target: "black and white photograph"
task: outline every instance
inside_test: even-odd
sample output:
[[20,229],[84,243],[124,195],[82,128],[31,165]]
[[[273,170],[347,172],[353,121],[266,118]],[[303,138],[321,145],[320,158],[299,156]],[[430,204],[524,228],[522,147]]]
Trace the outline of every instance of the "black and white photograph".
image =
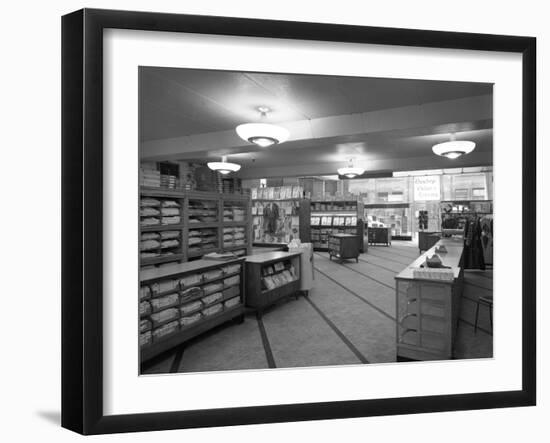
[[219,371],[270,370],[297,368],[493,358],[493,310],[498,306],[493,293],[493,193],[493,118],[493,83],[193,69],[159,66],[139,66],[139,234],[135,249],[139,255],[139,372],[141,376]]

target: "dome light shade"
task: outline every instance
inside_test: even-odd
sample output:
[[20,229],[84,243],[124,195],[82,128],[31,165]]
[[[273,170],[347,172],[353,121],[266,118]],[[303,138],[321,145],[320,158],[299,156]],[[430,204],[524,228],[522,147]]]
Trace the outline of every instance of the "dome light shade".
[[227,162],[225,157],[226,156],[222,157],[222,162],[208,162],[207,165],[210,169],[218,172],[223,175],[226,175],[232,172],[235,172],[241,169],[241,167],[239,164]]
[[256,144],[261,147],[268,147],[272,145],[285,142],[289,137],[289,131],[282,127],[275,125],[264,123],[245,123],[236,127],[237,134],[244,140]]
[[463,155],[468,154],[474,150],[476,145],[475,142],[469,141],[462,141],[454,140],[454,136],[451,136],[451,140],[449,141],[437,144],[432,147],[432,151],[437,155],[446,157],[450,159],[455,159]]
[[353,161],[354,160],[350,159],[348,167],[340,168],[337,170],[338,174],[344,176],[348,178],[354,178],[358,176],[363,174],[365,172],[364,168],[358,167],[354,167],[353,165]]

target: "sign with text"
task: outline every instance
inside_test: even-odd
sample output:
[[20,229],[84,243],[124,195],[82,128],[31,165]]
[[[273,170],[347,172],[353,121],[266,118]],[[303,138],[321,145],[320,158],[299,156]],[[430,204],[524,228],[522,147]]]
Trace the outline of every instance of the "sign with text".
[[428,201],[439,200],[441,199],[440,190],[440,176],[436,175],[432,176],[414,176],[414,197],[415,201]]

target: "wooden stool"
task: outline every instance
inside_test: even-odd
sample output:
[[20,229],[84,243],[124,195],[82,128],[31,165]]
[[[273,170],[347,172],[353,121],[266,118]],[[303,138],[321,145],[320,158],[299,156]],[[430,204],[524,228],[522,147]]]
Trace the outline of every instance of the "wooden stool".
[[476,309],[475,320],[474,329],[474,333],[478,332],[477,331],[477,328],[479,312],[480,305],[488,306],[489,310],[491,329],[493,326],[492,312],[493,308],[493,297],[492,295],[490,296],[482,296],[478,298]]

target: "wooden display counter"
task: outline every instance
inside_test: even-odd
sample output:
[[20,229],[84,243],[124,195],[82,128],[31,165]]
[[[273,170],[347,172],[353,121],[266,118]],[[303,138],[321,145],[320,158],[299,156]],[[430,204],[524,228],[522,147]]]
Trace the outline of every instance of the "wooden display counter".
[[376,227],[372,227],[368,226],[367,231],[368,244],[385,244],[386,246],[390,246],[392,237],[391,236],[391,232],[390,228]]
[[[396,276],[396,327],[397,361],[410,360],[443,360],[452,358],[461,297],[463,285],[463,240],[442,239]],[[448,253],[437,253],[444,266],[448,266],[448,280],[430,279],[422,277],[416,272],[425,261],[427,257],[431,257],[439,245],[444,245]]]
[[232,319],[244,320],[244,258],[226,261],[200,260],[140,271],[140,361],[143,362],[200,334]]
[[300,288],[300,280],[301,276],[300,263],[300,258],[301,252],[290,252],[274,251],[248,256],[245,258],[246,268],[246,305],[256,310],[260,318],[265,308],[275,303],[282,298],[297,294]]

